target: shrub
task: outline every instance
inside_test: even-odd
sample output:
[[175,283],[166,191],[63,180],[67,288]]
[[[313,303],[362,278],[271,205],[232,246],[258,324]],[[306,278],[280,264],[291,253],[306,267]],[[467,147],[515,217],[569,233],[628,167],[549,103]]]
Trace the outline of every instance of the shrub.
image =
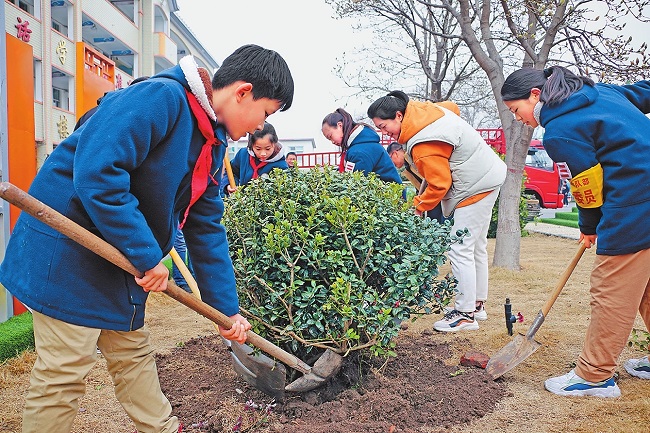
[[26,350],[34,348],[33,322],[31,313],[25,311],[25,313],[15,316],[0,324],[0,363],[8,359],[16,356]]
[[254,331],[299,357],[328,348],[341,354],[368,348],[376,355],[391,355],[401,322],[417,315],[440,311],[451,299],[456,283],[452,276],[437,278],[451,242],[463,237],[463,231],[450,236],[450,225],[415,216],[401,198],[402,185],[382,183],[373,173],[366,177],[361,173],[339,173],[333,169],[316,167],[307,171],[289,170],[274,170],[268,178],[253,181],[227,199],[224,223],[227,228],[242,310],[251,320]]

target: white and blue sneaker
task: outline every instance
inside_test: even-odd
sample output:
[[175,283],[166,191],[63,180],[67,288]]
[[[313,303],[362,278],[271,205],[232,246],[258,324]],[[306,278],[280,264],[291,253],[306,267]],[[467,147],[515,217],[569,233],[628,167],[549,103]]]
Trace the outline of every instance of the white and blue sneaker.
[[552,393],[563,396],[591,396],[607,398],[613,398],[621,396],[620,390],[613,377],[600,382],[590,382],[583,379],[572,370],[570,372],[562,376],[552,378],[545,380],[545,388]]
[[456,332],[462,330],[478,330],[479,326],[474,318],[472,313],[466,313],[458,311],[454,309],[446,313],[441,320],[435,322],[433,328],[438,331],[445,332]]
[[624,363],[624,367],[627,372],[631,375],[643,379],[650,379],[650,361],[648,356],[638,359],[630,359]]

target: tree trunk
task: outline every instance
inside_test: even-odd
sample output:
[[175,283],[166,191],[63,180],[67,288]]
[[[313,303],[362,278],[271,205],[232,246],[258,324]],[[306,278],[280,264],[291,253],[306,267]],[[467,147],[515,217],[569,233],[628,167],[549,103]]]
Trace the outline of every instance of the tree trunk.
[[506,163],[508,167],[505,181],[500,190],[497,234],[493,262],[493,266],[501,267],[513,270],[520,270],[520,240],[521,236],[520,217],[520,203],[524,166],[533,129],[515,121],[509,111],[506,115],[502,115],[506,137]]

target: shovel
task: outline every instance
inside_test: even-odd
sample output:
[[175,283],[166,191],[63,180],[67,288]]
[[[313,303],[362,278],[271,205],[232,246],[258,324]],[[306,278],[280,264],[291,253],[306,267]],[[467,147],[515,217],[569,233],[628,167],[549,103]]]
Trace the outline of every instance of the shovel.
[[[36,199],[9,182],[1,182],[0,187],[0,197],[36,218],[49,226],[134,276],[142,277],[142,273],[130,263],[126,257],[116,248],[55,210]],[[247,342],[278,359],[292,368],[304,374],[284,388],[293,392],[305,392],[316,388],[325,383],[325,381],[337,373],[342,361],[340,355],[326,352],[315,362],[313,367],[249,330],[247,334]],[[232,327],[233,322],[230,318],[191,294],[173,284],[169,284],[163,293],[180,302],[196,312],[221,326],[228,329]]]
[[[286,369],[284,365],[276,362],[271,358],[261,353],[255,353],[248,345],[242,344],[222,338],[231,356],[232,363],[234,371],[242,376],[246,382],[264,393],[273,397],[279,401],[283,401],[286,376]],[[197,283],[187,266],[176,250],[173,247],[169,254],[195,296],[199,299],[201,299],[200,291]]]
[[543,323],[547,314],[562,290],[583,254],[585,250],[585,245],[581,242],[579,247],[573,258],[563,273],[557,285],[551,294],[551,296],[544,305],[532,323],[525,336],[520,333],[509,343],[491,357],[487,364],[486,369],[487,373],[491,375],[494,380],[498,378],[515,367],[537,350],[542,345],[534,340],[534,336]]

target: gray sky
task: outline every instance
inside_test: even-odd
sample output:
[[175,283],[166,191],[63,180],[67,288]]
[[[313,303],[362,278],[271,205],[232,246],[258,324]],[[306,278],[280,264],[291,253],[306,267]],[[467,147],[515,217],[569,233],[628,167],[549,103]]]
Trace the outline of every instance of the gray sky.
[[251,43],[275,50],[283,56],[291,69],[295,84],[295,92],[293,104],[289,110],[272,115],[269,120],[275,127],[280,138],[315,138],[318,151],[333,151],[337,148],[324,138],[320,130],[322,120],[326,114],[342,106],[347,109],[343,98],[350,92],[332,72],[337,57],[350,50],[357,35],[353,33],[351,24],[333,18],[333,10],[322,0],[261,0],[213,1],[177,0],[179,8],[178,14],[215,59],[220,62],[240,46]]

